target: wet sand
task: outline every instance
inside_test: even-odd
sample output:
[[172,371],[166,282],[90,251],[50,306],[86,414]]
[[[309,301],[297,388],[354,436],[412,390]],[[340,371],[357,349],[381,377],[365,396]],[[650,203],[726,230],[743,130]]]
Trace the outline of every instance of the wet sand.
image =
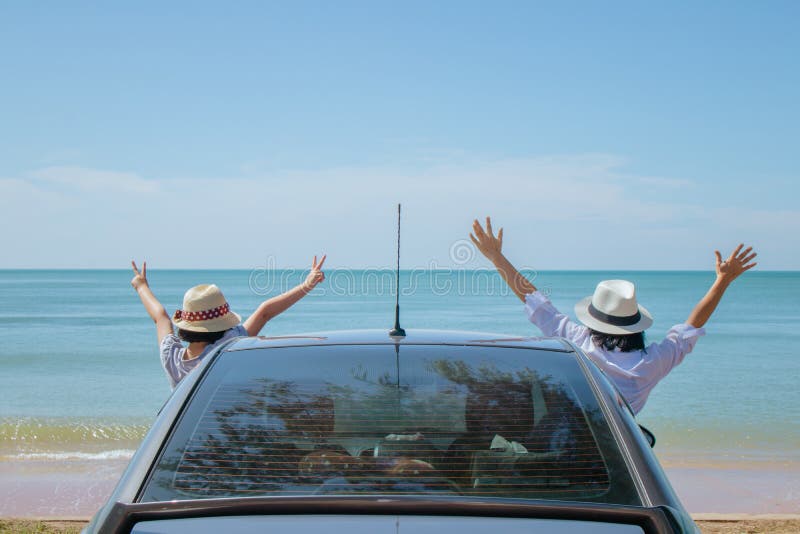
[[90,518],[111,493],[127,464],[127,460],[116,460],[107,462],[87,461],[66,461],[62,462],[46,461],[0,462],[0,517],[73,518]]
[[777,466],[744,466],[665,467],[670,482],[688,511],[693,514],[800,514],[800,469]]

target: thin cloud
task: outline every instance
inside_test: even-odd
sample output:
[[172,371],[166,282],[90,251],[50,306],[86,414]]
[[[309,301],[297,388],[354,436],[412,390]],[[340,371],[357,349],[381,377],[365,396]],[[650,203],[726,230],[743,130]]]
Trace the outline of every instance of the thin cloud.
[[[19,265],[48,267],[71,266],[121,266],[133,256],[150,258],[161,267],[218,268],[259,266],[268,255],[275,258],[278,267],[304,266],[312,255],[328,251],[331,266],[351,267],[388,265],[393,254],[394,204],[404,203],[404,261],[408,265],[449,264],[451,243],[466,238],[472,218],[492,214],[498,226],[505,226],[509,256],[542,269],[580,268],[705,269],[708,252],[744,240],[768,252],[761,265],[765,268],[798,268],[797,236],[800,232],[800,210],[770,211],[765,204],[738,208],[715,204],[716,199],[673,194],[678,186],[690,187],[693,182],[628,173],[626,158],[605,154],[580,154],[532,158],[477,160],[410,169],[391,167],[355,167],[262,173],[256,176],[146,180],[134,173],[69,167],[53,167],[36,171],[24,179],[0,179],[0,195],[5,208],[0,214],[0,221],[26,228],[26,234],[8,233],[0,236],[0,244]],[[149,194],[146,204],[131,203],[122,193]],[[41,264],[39,257],[59,257],[59,265]],[[75,247],[77,242],[94,256],[79,257]],[[180,239],[152,239],[167,233]]]
[[93,169],[89,168],[66,166],[55,166],[34,171],[29,175],[38,181],[84,191],[101,192],[136,193],[144,194],[155,193],[160,189],[158,182],[145,179],[134,173]]
[[640,176],[635,179],[640,183],[645,185],[675,189],[679,189],[694,188],[696,184],[693,181],[685,179],[675,179],[652,176]]

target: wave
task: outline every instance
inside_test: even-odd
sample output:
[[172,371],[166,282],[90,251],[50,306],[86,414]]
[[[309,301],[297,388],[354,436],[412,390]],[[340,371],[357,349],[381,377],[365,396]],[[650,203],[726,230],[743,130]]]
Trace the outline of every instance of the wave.
[[0,423],[0,454],[18,456],[25,454],[31,455],[66,454],[73,458],[77,458],[74,454],[106,454],[135,449],[150,427],[150,421],[138,419],[123,422],[83,418],[55,418],[49,419],[27,418],[1,418]]
[[46,461],[83,460],[89,461],[96,460],[104,461],[111,460],[127,460],[131,458],[135,451],[131,449],[118,449],[93,453],[73,451],[67,452],[37,452],[0,455],[0,460],[15,461],[33,460]]

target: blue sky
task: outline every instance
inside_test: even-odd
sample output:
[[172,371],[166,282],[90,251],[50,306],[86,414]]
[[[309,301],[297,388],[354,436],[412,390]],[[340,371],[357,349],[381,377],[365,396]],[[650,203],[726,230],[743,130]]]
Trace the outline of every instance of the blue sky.
[[703,269],[711,267],[714,248],[728,250],[741,240],[756,245],[763,269],[800,269],[800,98],[800,38],[796,29],[800,6],[797,2],[295,2],[0,3],[0,252],[0,267],[125,267],[130,258],[147,259],[151,268],[252,268],[271,260],[276,266],[302,266],[315,254],[327,252],[333,267],[392,266],[394,204],[404,203],[404,267],[452,265],[451,249],[466,237],[472,217],[490,214],[505,228],[507,255],[517,264],[543,269]]

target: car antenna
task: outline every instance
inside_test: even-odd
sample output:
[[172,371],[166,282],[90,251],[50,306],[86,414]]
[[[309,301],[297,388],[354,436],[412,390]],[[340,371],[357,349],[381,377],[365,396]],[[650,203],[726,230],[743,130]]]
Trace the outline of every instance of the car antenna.
[[388,333],[392,337],[405,337],[406,335],[405,330],[400,326],[399,313],[399,297],[400,291],[399,287],[400,265],[400,236],[401,204],[398,203],[397,210],[397,250],[396,283],[396,296],[395,319],[395,324],[393,329]]

